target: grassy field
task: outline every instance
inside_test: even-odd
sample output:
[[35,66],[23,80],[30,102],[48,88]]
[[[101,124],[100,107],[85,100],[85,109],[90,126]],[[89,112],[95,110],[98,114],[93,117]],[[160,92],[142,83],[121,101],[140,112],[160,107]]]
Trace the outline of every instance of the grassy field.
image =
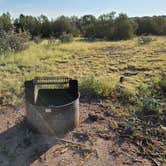
[[[165,95],[166,79],[162,80],[162,76],[166,73],[166,37],[158,37],[150,36],[151,41],[146,44],[141,44],[139,38],[135,38],[131,40],[114,42],[99,41],[91,42],[77,39],[71,43],[61,44],[56,41],[52,41],[44,40],[39,43],[30,42],[30,47],[26,50],[21,52],[15,53],[0,57],[0,106],[3,110],[7,110],[19,108],[19,104],[23,103],[24,95],[24,81],[39,76],[67,76],[78,79],[81,93],[81,99],[86,99],[85,103],[81,103],[81,115],[88,119],[88,115],[91,111],[98,112],[102,116],[106,116],[103,125],[101,122],[97,127],[90,125],[94,129],[96,134],[105,132],[109,134],[112,132],[119,137],[127,140],[127,142],[131,142],[139,148],[138,156],[140,155],[149,160],[156,166],[154,158],[158,158],[159,163],[166,163],[166,146],[165,142],[166,138],[166,128]],[[123,78],[123,83],[120,83],[120,78]],[[92,101],[98,97],[102,97],[98,100]],[[86,125],[86,120],[81,123]],[[13,107],[4,107],[6,106],[15,106]],[[107,131],[104,127],[107,126]],[[83,130],[87,129],[85,126]]]
[[110,42],[105,42],[101,41],[91,42],[77,40],[71,43],[63,44],[59,44],[55,41],[50,42],[45,40],[38,44],[31,42],[29,48],[24,51],[0,57],[0,96],[3,96],[4,100],[3,104],[5,105],[9,104],[14,105],[21,102],[23,97],[23,84],[25,80],[30,79],[36,76],[67,76],[77,78],[80,82],[81,85],[87,77],[93,77],[103,83],[103,93],[107,93],[119,80],[122,75],[125,77],[124,86],[128,91],[134,94],[138,86],[143,83],[147,83],[152,80],[157,81],[160,77],[162,73],[166,72],[166,37],[150,37],[154,40],[147,44],[140,44],[138,41],[138,37],[128,41]]

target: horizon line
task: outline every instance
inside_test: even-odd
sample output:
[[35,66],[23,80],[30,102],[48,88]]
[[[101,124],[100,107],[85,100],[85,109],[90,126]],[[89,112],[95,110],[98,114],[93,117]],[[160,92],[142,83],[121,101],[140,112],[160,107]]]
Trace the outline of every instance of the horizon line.
[[26,13],[14,14],[11,12],[8,11],[4,12],[0,12],[0,17],[3,14],[8,13],[12,16],[10,17],[15,19],[17,18],[22,14],[26,16],[40,17],[42,15],[46,16],[50,19],[55,19],[61,16],[70,17],[74,16],[80,18],[86,15],[92,15],[96,17],[97,18],[102,15],[112,13],[110,12],[114,12],[116,13],[115,15],[117,16],[122,13],[127,15],[129,18],[142,17],[153,17],[166,16],[166,14],[155,14],[143,15],[139,15],[131,16],[125,12],[117,12],[115,11],[107,12],[99,14],[88,13],[84,14],[60,14],[53,17],[54,16],[49,16],[49,14],[39,13],[41,14],[34,14]]

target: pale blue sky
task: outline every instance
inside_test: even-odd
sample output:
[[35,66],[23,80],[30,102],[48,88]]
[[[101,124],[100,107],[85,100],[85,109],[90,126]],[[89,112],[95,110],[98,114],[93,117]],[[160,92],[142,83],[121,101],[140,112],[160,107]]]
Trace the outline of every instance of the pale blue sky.
[[130,16],[143,16],[162,15],[166,15],[166,0],[0,0],[0,14],[4,12],[9,12],[13,15],[11,16],[17,17],[20,13],[37,16],[44,14],[51,18],[54,18],[58,16],[63,14],[69,16],[74,15],[81,16],[87,14],[93,14],[97,16],[104,13],[108,13],[112,11],[121,12],[128,14]]

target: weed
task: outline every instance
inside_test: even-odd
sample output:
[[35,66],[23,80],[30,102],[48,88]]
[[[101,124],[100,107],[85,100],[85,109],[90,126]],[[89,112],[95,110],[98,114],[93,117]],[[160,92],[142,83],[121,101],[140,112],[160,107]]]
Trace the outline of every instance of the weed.
[[153,88],[153,83],[152,85],[142,84],[138,87],[138,91],[137,102],[139,104],[140,108],[144,113],[146,115],[160,114],[159,113],[159,105],[153,94],[155,90]]
[[117,84],[116,89],[116,95],[119,101],[124,104],[134,104],[135,102],[135,96],[134,92],[133,92],[122,85]]
[[166,95],[166,76],[162,76],[164,77],[160,79],[162,80],[159,81],[159,86],[160,88],[162,93]]
[[80,85],[82,90],[88,91],[89,93],[90,94],[95,97],[107,97],[105,98],[113,96],[114,92],[115,94],[116,81],[118,81],[114,78],[100,77],[96,78],[95,76],[91,75],[85,78],[82,78],[81,85]]
[[138,43],[142,45],[148,44],[152,42],[153,40],[153,38],[149,36],[142,36],[138,38]]
[[136,129],[137,131],[137,127],[140,123],[140,120],[137,116],[133,115],[135,116],[131,116],[127,121],[126,125],[126,129],[128,133],[129,135],[129,133],[132,134],[133,134]]
[[110,120],[109,123],[109,128],[114,129],[112,130],[118,129],[118,123],[114,120]]
[[41,43],[41,41],[42,41],[40,36],[35,36],[34,38],[33,36],[33,41],[37,44]]
[[158,103],[154,98],[150,97],[146,97],[144,98],[143,99],[142,104],[142,108],[145,113],[145,114],[150,115],[155,114],[159,114],[159,108]]
[[144,97],[150,96],[151,95],[151,91],[149,86],[148,85],[143,83],[144,84],[142,84],[138,87],[139,99],[139,100]]
[[63,44],[64,43],[72,42],[74,39],[72,34],[68,34],[64,33],[60,36],[60,40]]

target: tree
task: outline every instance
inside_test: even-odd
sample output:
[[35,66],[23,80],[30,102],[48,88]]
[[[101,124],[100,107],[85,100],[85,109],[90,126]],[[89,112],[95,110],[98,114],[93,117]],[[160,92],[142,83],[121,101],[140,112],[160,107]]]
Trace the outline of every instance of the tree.
[[137,21],[138,27],[138,28],[136,32],[137,35],[142,35],[142,34],[146,35],[151,34],[155,34],[155,30],[153,24],[152,17],[144,17],[140,18],[135,18],[136,23]]
[[119,14],[119,16],[115,19],[114,26],[114,30],[113,39],[116,40],[126,40],[132,38],[134,35],[134,28],[133,28],[131,20],[128,18],[126,14]]
[[80,30],[83,35],[83,36],[88,37],[89,36],[87,32],[88,31],[90,30],[88,29],[92,27],[95,28],[93,27],[96,22],[96,17],[92,15],[86,15],[80,18],[80,23],[81,27],[80,25]]
[[3,30],[7,32],[11,30],[13,27],[11,21],[11,17],[10,13],[6,13],[5,15],[5,13],[1,15],[0,18],[0,30]]
[[46,37],[47,38],[51,36],[52,34],[51,23],[48,18],[47,16],[41,15],[38,19],[40,23],[40,34],[41,32],[40,36],[42,37]]
[[97,28],[98,26],[97,30],[98,28],[97,33],[97,37],[107,39],[112,39],[114,31],[114,24],[115,14],[116,14],[115,12],[111,12],[111,13],[100,15],[98,19],[98,23]]
[[65,33],[68,34],[74,34],[72,35],[77,36],[78,32],[78,30],[74,22],[68,17],[62,16],[58,18],[57,17],[57,21],[56,19],[52,24],[52,26],[53,34],[57,37],[59,37]]
[[28,16],[22,14],[14,20],[13,24],[9,13],[5,13],[0,16],[0,30],[7,32],[14,30],[17,34],[21,31],[24,32],[28,31],[31,35],[33,40],[35,36],[44,38],[48,38],[54,36],[58,38],[64,34],[68,36],[72,35],[75,37],[81,35],[85,37],[93,39],[96,38],[110,40],[124,40],[129,39],[135,35],[166,35],[166,16],[141,17],[130,18],[125,14],[120,14],[117,18],[114,11],[110,13],[101,15],[97,18],[92,15],[84,15],[83,17],[79,18],[75,16],[69,17],[61,16],[54,20],[49,20],[47,16],[43,15],[38,17]]
[[27,31],[31,34],[32,38],[34,36],[39,36],[40,34],[40,29],[41,31],[40,27],[41,28],[39,20],[35,17],[31,16],[24,16],[22,13],[19,18],[14,21],[14,25],[15,25],[17,31],[19,31],[21,28],[21,31]]
[[159,17],[154,16],[153,19],[153,23],[155,34],[156,35],[166,35],[166,17],[158,16]]

